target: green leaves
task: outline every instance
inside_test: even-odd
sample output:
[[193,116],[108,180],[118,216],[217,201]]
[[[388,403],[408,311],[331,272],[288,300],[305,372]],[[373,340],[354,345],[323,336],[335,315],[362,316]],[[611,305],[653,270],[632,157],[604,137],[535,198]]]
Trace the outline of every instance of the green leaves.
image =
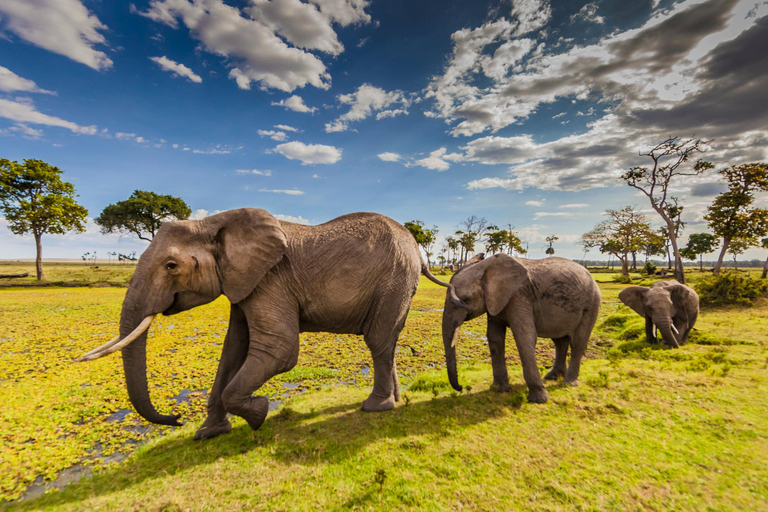
[[129,199],[107,206],[95,221],[102,229],[102,233],[118,232],[135,234],[142,240],[151,241],[159,227],[165,222],[172,220],[182,220],[190,218],[191,210],[182,199],[169,195],[160,195],[153,192],[135,190]]

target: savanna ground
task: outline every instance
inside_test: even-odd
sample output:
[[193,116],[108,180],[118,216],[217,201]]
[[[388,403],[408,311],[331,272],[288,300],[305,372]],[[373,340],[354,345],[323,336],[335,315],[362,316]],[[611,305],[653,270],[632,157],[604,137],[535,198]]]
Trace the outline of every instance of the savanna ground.
[[[618,301],[617,294],[625,285],[612,283],[612,274],[594,274],[604,295],[602,309],[577,388],[549,382],[550,401],[544,405],[527,404],[517,351],[509,334],[507,356],[513,393],[499,394],[488,389],[492,380],[483,318],[464,325],[458,347],[463,394],[452,391],[445,377],[439,321],[445,290],[423,279],[398,346],[397,360],[404,398],[393,412],[365,414],[358,410],[371,385],[370,356],[360,336],[303,334],[299,367],[276,378],[259,391],[283,402],[257,433],[236,417],[232,433],[202,443],[191,438],[204,416],[206,394],[213,380],[229,315],[225,298],[195,310],[154,321],[148,342],[150,390],[159,411],[181,413],[186,426],[175,429],[144,424],[128,404],[119,353],[87,364],[71,360],[116,334],[124,288],[13,287],[0,290],[0,496],[7,501],[0,508],[27,510],[302,510],[309,509],[530,510],[768,510],[768,301],[751,308],[728,307],[703,311],[689,344],[676,351],[644,343],[643,321]],[[84,265],[47,267],[48,280],[126,283],[132,269],[120,266],[105,277],[89,274]],[[32,484],[90,471],[95,475],[38,498],[19,499]],[[554,350],[550,340],[539,340],[539,364],[550,367]]]

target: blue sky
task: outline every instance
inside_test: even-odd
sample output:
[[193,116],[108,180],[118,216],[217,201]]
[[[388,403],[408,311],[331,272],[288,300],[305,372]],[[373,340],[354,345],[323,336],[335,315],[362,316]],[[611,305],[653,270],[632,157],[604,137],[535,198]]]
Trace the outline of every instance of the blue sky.
[[[0,9],[0,156],[13,160],[37,157],[61,168],[94,218],[108,204],[127,198],[135,188],[181,196],[200,217],[217,211],[246,206],[264,208],[281,218],[316,224],[353,211],[376,211],[402,222],[418,219],[448,235],[469,215],[478,215],[497,225],[513,225],[530,248],[530,257],[543,257],[545,235],[558,234],[557,255],[582,257],[576,239],[600,220],[603,210],[632,204],[647,210],[647,202],[615,178],[629,166],[643,164],[636,150],[671,135],[713,138],[707,157],[720,166],[768,159],[768,29],[768,2],[728,0],[643,2],[514,0],[493,1],[317,0],[156,0],[131,3],[90,0],[3,0]],[[45,257],[75,258],[87,251],[140,251],[147,245],[129,236],[102,236],[90,221],[87,233],[44,238]],[[702,218],[719,188],[715,172],[677,185],[675,192],[686,206],[687,233],[706,231]],[[12,235],[0,219],[0,258],[32,258],[33,241]],[[747,257],[765,257],[755,249]]]

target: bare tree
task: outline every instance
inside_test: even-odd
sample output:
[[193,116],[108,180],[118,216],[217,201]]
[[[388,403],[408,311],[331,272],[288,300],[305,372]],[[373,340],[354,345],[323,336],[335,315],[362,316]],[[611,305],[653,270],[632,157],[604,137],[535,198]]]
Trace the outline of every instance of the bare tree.
[[641,191],[650,201],[652,207],[664,221],[666,225],[675,260],[674,276],[680,283],[685,283],[685,278],[682,258],[677,240],[677,233],[679,229],[670,213],[670,208],[680,208],[669,194],[670,186],[677,176],[696,176],[709,169],[715,167],[709,162],[698,160],[691,169],[686,170],[682,165],[688,161],[693,155],[705,151],[709,141],[691,138],[683,140],[677,137],[671,137],[659,143],[647,152],[638,154],[651,158],[653,164],[651,168],[643,167],[633,167],[620,176],[628,185]]

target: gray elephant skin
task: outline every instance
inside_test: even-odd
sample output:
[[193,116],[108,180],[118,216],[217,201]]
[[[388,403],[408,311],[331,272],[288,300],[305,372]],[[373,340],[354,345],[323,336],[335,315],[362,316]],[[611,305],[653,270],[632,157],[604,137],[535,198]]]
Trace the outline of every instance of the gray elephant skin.
[[699,312],[699,298],[695,290],[674,280],[656,282],[649,288],[638,286],[630,286],[620,292],[619,299],[625,304],[645,319],[646,327],[646,338],[649,343],[657,343],[657,329],[661,332],[664,342],[670,346],[677,347],[687,342],[689,334],[697,319]]
[[[550,338],[555,342],[556,354],[553,368],[544,378],[554,380],[562,376],[567,384],[578,384],[581,361],[600,308],[601,296],[598,286],[588,271],[582,266],[567,259],[552,257],[541,260],[530,260],[498,254],[488,258],[479,255],[452,277],[446,298],[442,324],[443,337],[449,381],[454,389],[462,391],[457,375],[455,343],[462,323],[487,313],[487,336],[493,371],[493,388],[499,391],[510,391],[505,358],[505,339],[507,327],[511,329],[520,356],[524,379],[529,389],[528,400],[533,403],[545,403],[549,398],[537,365],[535,350],[538,337]],[[572,353],[566,370],[566,361],[569,348]]]
[[278,220],[265,210],[245,208],[220,213],[204,219],[164,223],[139,261],[122,306],[119,336],[80,359],[91,360],[121,349],[128,394],[134,409],[149,422],[178,426],[178,415],[161,415],[152,404],[148,390],[146,359],[147,328],[156,314],[172,315],[211,302],[223,293],[231,302],[230,320],[216,377],[207,404],[208,417],[195,435],[195,439],[210,438],[230,431],[227,412],[244,418],[253,429],[259,429],[267,416],[269,399],[252,395],[272,376],[290,370],[297,364],[299,353],[299,333],[321,331],[362,335],[373,357],[374,387],[362,406],[363,411],[385,411],[393,408],[399,399],[399,386],[394,359],[395,347],[422,272],[437,284],[449,286],[431,275],[423,263],[417,244],[410,232],[392,219],[373,213],[353,213],[317,226],[307,226]]

